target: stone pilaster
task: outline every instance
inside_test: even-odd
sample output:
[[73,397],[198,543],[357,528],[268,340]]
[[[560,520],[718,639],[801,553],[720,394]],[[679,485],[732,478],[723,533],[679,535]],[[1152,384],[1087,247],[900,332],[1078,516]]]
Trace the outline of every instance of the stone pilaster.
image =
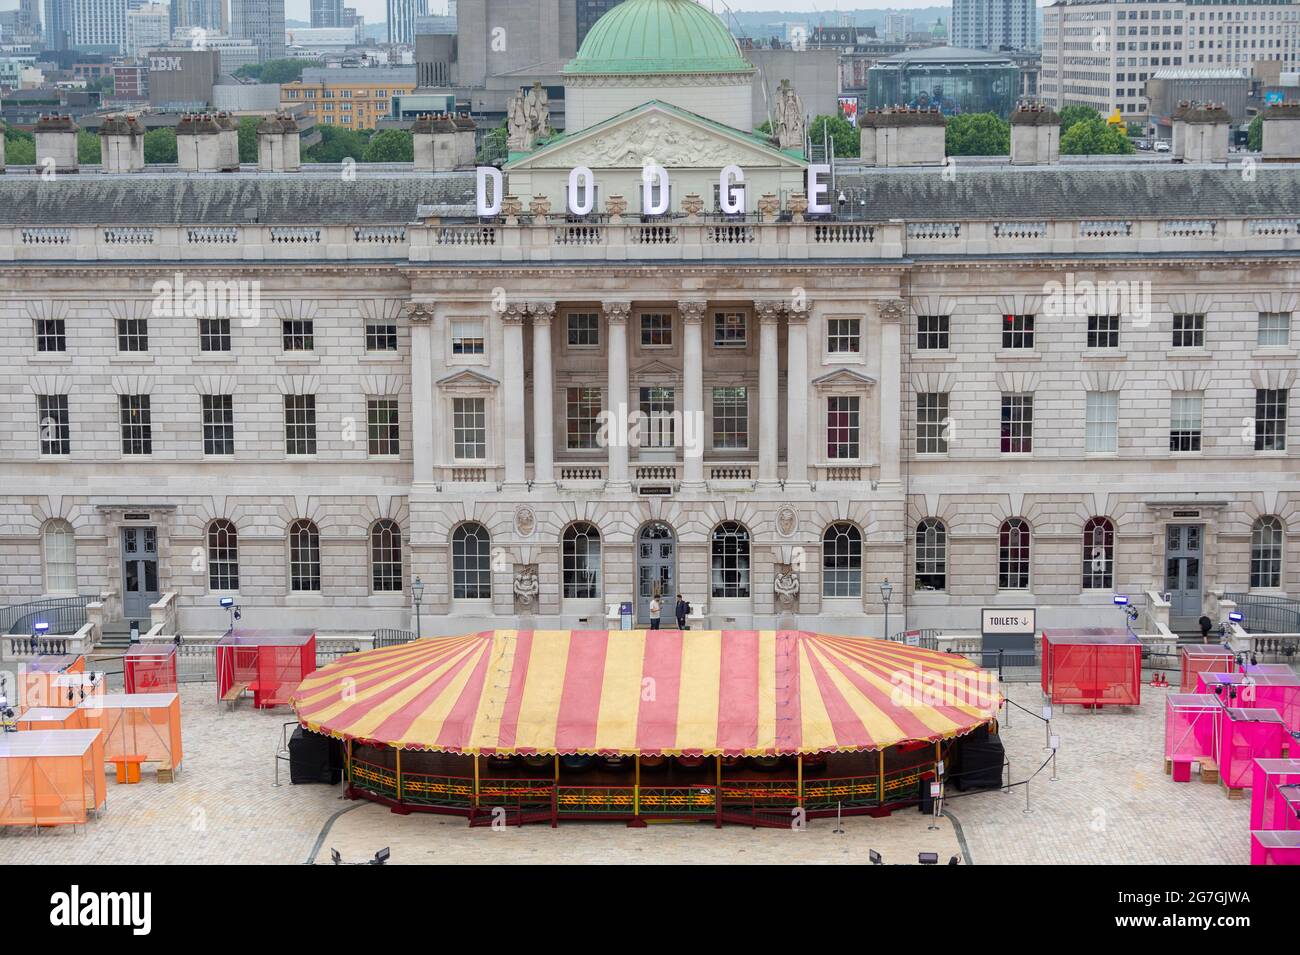
[[631,303],[627,301],[609,301],[602,303],[608,338],[607,391],[606,411],[608,424],[608,468],[607,481],[609,488],[615,490],[630,489],[627,438],[629,414],[628,398],[629,380],[627,344],[627,325],[631,310]]
[[555,302],[533,302],[528,305],[533,327],[533,396],[534,418],[534,483],[546,486],[553,485],[555,480],[554,467],[553,400],[554,383],[553,378],[551,329],[556,309]]
[[703,353],[702,330],[708,302],[701,300],[685,300],[678,303],[684,332],[683,349],[683,372],[684,390],[683,413],[683,489],[702,490],[704,486],[703,461],[706,440],[704,433]]

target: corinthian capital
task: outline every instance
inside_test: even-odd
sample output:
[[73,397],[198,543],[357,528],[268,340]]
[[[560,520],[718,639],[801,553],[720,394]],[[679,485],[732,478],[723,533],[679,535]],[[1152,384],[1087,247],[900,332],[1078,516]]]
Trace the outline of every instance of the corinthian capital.
[[502,322],[508,325],[515,324],[522,324],[528,312],[528,304],[521,301],[514,301],[507,304],[501,314],[501,318]]
[[604,301],[602,307],[607,324],[624,324],[628,321],[631,311],[631,301]]
[[553,301],[532,301],[527,304],[528,312],[532,318],[534,325],[543,324],[550,324],[554,318],[556,311],[556,303]]
[[774,323],[778,321],[785,308],[785,301],[777,299],[767,299],[763,300],[754,300],[754,306],[755,312],[762,323]]
[[707,302],[703,300],[682,300],[677,303],[684,324],[699,324],[703,321],[707,306]]
[[404,305],[404,311],[409,322],[414,323],[426,323],[432,320],[434,311],[434,307],[431,303],[417,302],[409,302]]

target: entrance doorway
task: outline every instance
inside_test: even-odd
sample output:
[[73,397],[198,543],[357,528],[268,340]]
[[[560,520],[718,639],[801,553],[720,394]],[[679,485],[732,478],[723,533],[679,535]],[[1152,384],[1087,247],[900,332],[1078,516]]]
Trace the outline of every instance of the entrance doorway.
[[1203,565],[1204,551],[1204,525],[1168,525],[1166,529],[1166,565],[1165,590],[1170,596],[1170,618],[1199,618],[1202,612]]
[[652,596],[659,595],[661,603],[661,620],[672,620],[676,591],[676,544],[675,535],[671,527],[665,523],[656,521],[646,524],[637,536],[637,620],[639,625],[648,625],[650,619],[649,606]]
[[160,597],[158,576],[157,527],[126,527],[121,530],[121,552],[123,567],[123,613],[126,620],[138,619],[147,624],[150,613],[150,605],[157,602]]

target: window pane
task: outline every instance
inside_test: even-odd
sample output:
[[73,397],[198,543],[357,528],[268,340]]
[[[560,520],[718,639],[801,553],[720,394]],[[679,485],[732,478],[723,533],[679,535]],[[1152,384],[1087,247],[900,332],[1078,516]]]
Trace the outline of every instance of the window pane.
[[1118,392],[1088,392],[1086,398],[1085,452],[1117,452],[1118,412]]
[[713,388],[713,448],[721,450],[742,450],[748,448],[748,413],[747,390],[744,386]]
[[829,527],[823,537],[823,595],[827,597],[861,597],[862,558],[862,536],[855,525],[840,523]]

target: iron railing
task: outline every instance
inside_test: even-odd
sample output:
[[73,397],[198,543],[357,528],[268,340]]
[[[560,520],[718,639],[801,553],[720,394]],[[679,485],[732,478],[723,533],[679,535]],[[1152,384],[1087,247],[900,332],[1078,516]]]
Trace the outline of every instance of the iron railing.
[[1242,626],[1250,634],[1291,634],[1300,633],[1300,600],[1279,596],[1245,593],[1225,593],[1222,599],[1234,602],[1244,615]]
[[39,622],[49,623],[48,635],[73,635],[87,623],[86,605],[98,599],[94,596],[76,596],[74,597],[48,598],[21,604],[0,608],[0,633],[11,634],[30,634],[34,625]]
[[372,635],[372,647],[377,648],[395,646],[409,643],[416,639],[414,632],[399,629],[387,628],[375,629]]

